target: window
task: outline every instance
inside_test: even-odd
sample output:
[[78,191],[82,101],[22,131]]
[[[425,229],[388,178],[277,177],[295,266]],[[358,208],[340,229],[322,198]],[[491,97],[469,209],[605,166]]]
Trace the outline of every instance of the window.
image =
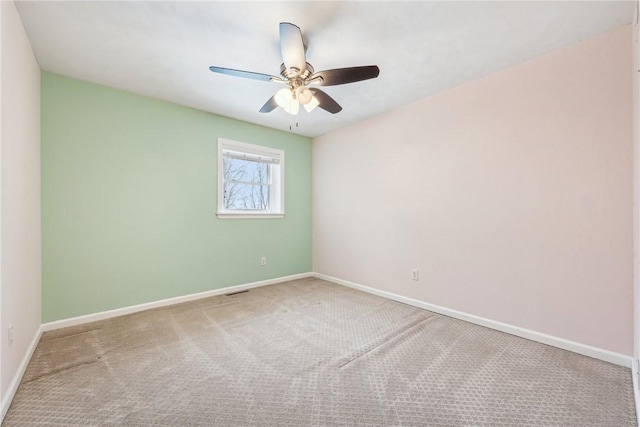
[[219,218],[284,218],[284,151],[218,138],[218,209],[217,214]]

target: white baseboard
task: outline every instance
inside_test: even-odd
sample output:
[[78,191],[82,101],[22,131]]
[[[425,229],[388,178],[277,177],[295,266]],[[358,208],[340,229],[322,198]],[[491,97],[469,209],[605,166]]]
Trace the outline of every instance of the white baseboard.
[[314,277],[376,295],[461,320],[465,321],[538,342],[619,365],[630,368],[632,367],[633,358],[626,355],[572,341],[530,330],[473,315],[395,294],[322,274],[314,273]]
[[632,361],[632,367],[631,365],[632,375],[633,387],[637,422],[640,427],[640,400],[639,377],[638,379],[639,371],[639,360],[635,358]]
[[253,288],[294,280],[313,277],[313,273],[298,274],[244,284],[216,289],[208,291],[176,297],[131,306],[85,315],[46,323],[42,325],[42,332],[73,326],[125,315],[142,311],[195,300],[203,298],[247,290]]
[[8,410],[17,391],[23,376],[34,352],[38,344],[43,331],[42,325],[40,326],[36,332],[19,366],[18,370],[15,374],[5,394],[2,399],[1,406],[0,424],[1,424]]

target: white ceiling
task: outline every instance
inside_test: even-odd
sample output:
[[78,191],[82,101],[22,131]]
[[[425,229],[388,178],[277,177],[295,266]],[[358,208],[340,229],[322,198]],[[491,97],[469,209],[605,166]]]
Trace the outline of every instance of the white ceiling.
[[[17,6],[41,69],[273,128],[287,130],[293,119],[295,134],[315,136],[442,91],[632,22],[634,11],[634,1],[442,2],[196,2],[16,1]],[[378,79],[323,89],[343,106],[343,111],[334,115],[319,109],[293,117],[278,109],[265,115],[257,111],[281,85],[211,73],[208,69],[210,65],[278,75],[280,62],[278,22],[292,22],[300,27],[307,46],[307,59],[317,70],[363,65],[378,65],[381,71]]]

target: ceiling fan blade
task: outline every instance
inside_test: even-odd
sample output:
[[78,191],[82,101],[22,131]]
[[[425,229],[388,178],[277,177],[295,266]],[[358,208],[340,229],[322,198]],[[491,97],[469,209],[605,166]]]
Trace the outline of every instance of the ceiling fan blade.
[[378,66],[372,65],[370,66],[362,66],[336,69],[321,71],[314,74],[307,80],[311,81],[318,78],[317,82],[319,85],[326,86],[346,84],[361,81],[378,77],[379,73],[379,69]]
[[333,114],[340,112],[342,108],[334,99],[324,92],[318,89],[312,89],[312,92],[314,92],[314,96],[318,101],[320,105],[317,106]]
[[212,66],[208,68],[213,72],[239,77],[247,78],[256,80],[267,81],[276,81],[281,80],[277,77],[264,74],[245,71],[225,68]]
[[272,111],[279,106],[275,100],[275,95],[269,99],[259,111],[261,113],[268,113]]
[[296,68],[302,73],[306,68],[306,64],[305,51],[300,28],[293,24],[284,22],[280,24],[280,41],[281,53],[285,66],[289,69]]

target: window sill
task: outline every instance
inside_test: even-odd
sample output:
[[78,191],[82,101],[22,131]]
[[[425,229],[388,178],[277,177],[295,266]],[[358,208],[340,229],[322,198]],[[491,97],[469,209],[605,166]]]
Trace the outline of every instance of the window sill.
[[282,213],[226,213],[216,212],[218,219],[261,219],[280,218],[284,218],[286,214]]

